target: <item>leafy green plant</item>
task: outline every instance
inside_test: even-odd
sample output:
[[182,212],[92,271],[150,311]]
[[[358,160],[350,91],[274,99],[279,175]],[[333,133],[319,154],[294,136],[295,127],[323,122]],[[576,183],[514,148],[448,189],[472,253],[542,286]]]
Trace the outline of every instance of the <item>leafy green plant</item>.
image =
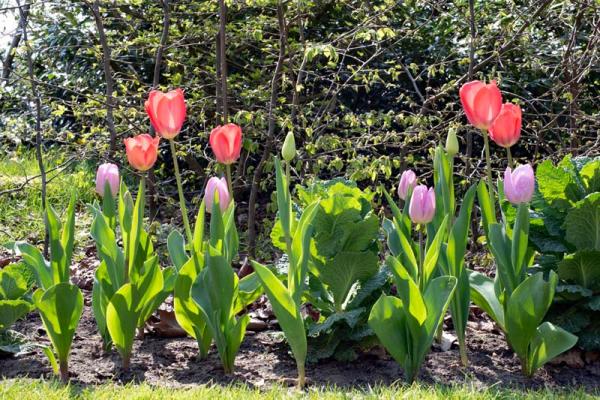
[[68,360],[74,334],[79,322],[83,309],[83,295],[78,287],[70,283],[70,269],[74,243],[75,215],[75,196],[72,195],[66,214],[66,221],[63,227],[59,217],[54,209],[49,205],[46,211],[46,225],[49,231],[50,251],[50,262],[46,261],[39,249],[29,244],[19,243],[17,247],[23,257],[24,262],[35,272],[38,289],[33,294],[33,302],[38,310],[53,347],[58,359],[58,365],[55,360],[55,356],[49,348],[45,352],[54,368],[55,373],[60,375],[64,383],[68,380]]
[[24,274],[23,268],[18,264],[12,264],[0,270],[0,357],[4,354],[18,354],[26,343],[16,332],[10,330],[10,328],[16,321],[24,316],[31,311],[34,307],[30,298],[29,293],[31,289],[31,285]]
[[392,273],[397,292],[397,296],[382,295],[372,308],[369,318],[369,324],[383,345],[390,353],[395,360],[402,365],[408,382],[414,381],[434,338],[436,332],[450,303],[457,281],[455,277],[445,276],[424,280],[424,287],[419,286],[418,274],[422,271],[429,279],[434,271],[428,268],[437,264],[433,260],[439,252],[439,245],[430,249],[424,258],[430,262],[425,269],[418,268],[416,259],[406,238],[402,236],[406,244],[407,258],[412,259],[406,267],[398,257],[390,256],[386,260],[389,268]]
[[[308,187],[296,187],[299,200],[298,207],[305,208],[312,204],[317,203],[313,224],[313,237],[311,241],[311,255],[308,267],[309,286],[305,296],[312,309],[318,311],[319,317],[317,321],[308,320],[309,362],[333,356],[345,360],[357,358],[355,347],[368,347],[375,339],[374,333],[367,325],[368,314],[372,305],[377,299],[381,290],[388,282],[388,271],[380,271],[378,251],[379,222],[371,206],[373,195],[370,191],[362,191],[352,182],[340,180],[334,180],[325,182],[316,182]],[[285,251],[285,239],[279,221],[273,229],[271,236],[275,246]]]
[[[489,223],[488,228],[489,247],[496,261],[496,275],[493,279],[475,271],[470,271],[471,296],[474,302],[487,313],[505,333],[508,343],[521,360],[523,374],[531,377],[538,368],[548,361],[575,345],[577,338],[567,331],[548,322],[542,322],[553,300],[558,276],[551,270],[546,281],[542,272],[529,275],[535,253],[528,247],[529,225],[529,203],[524,202],[517,205],[515,221],[512,226],[507,222],[506,211],[503,215],[504,223]],[[498,192],[502,194],[502,182]],[[488,208],[484,203],[482,209]],[[480,188],[485,186],[481,181]]]
[[468,318],[470,302],[470,291],[468,273],[464,265],[464,260],[467,246],[470,221],[477,186],[472,185],[466,192],[462,201],[459,213],[456,217],[456,206],[454,182],[453,159],[439,146],[435,149],[434,162],[434,176],[437,204],[436,216],[428,228],[428,232],[431,237],[440,227],[446,216],[453,216],[447,225],[439,260],[443,274],[457,278],[457,285],[450,305],[450,309],[454,328],[458,339],[461,361],[464,366],[468,364],[466,340],[466,326]]
[[[118,214],[112,196],[106,187],[102,209],[97,203],[91,206],[94,218],[91,228],[91,234],[95,241],[101,263],[96,271],[92,296],[92,305],[95,318],[106,349],[110,348],[111,344],[115,345],[123,360],[123,368],[128,369],[136,328],[143,332],[144,323],[174,288],[176,271],[172,266],[161,270],[158,264],[158,257],[155,253],[150,236],[143,228],[144,206],[144,184],[142,180],[135,203],[131,194],[125,185],[121,184],[118,199]],[[117,238],[117,217],[123,246],[119,246]]]
[[548,319],[569,331],[579,336],[578,345],[586,350],[600,350],[600,325],[596,322],[600,315],[600,157],[593,158],[568,156],[555,165],[549,160],[544,161],[537,167],[536,174],[538,185],[536,195],[532,203],[533,212],[529,242],[541,255],[537,260],[543,271],[552,270],[557,272],[559,280],[554,303],[549,312]]
[[275,157],[278,215],[286,247],[286,252],[289,262],[287,278],[287,285],[283,284],[274,273],[265,266],[253,260],[252,265],[272,305],[274,312],[291,348],[296,361],[298,372],[298,386],[303,388],[305,381],[305,366],[307,354],[307,342],[304,324],[300,307],[305,288],[310,256],[310,242],[313,231],[313,220],[315,216],[318,204],[314,203],[305,208],[298,221],[292,211],[292,202],[289,187],[290,176],[288,167],[286,175],[284,175],[279,159]]

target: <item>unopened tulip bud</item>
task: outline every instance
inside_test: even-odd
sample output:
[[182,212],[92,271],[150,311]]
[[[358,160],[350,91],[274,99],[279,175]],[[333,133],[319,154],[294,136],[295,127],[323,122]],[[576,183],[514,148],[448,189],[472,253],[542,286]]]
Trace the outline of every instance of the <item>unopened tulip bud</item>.
[[513,172],[509,166],[506,170],[504,176],[504,192],[506,197],[512,204],[516,205],[529,202],[532,199],[535,187],[535,176],[532,167],[528,164],[517,167]]
[[454,157],[459,151],[459,144],[456,133],[456,129],[452,128],[450,128],[448,132],[445,148],[447,154],[451,156],[449,157]]
[[288,132],[288,133],[284,141],[283,146],[281,152],[282,156],[285,161],[289,162],[295,158],[296,154],[296,147],[295,140],[294,136],[292,132]]
[[419,185],[414,188],[409,207],[409,215],[413,223],[420,224],[426,224],[432,221],[433,217],[434,217],[436,208],[435,193],[433,188],[428,188],[424,185]]
[[114,164],[110,163],[105,163],[100,165],[97,171],[96,180],[96,191],[100,196],[104,196],[105,190],[106,185],[108,185],[111,193],[114,198],[118,193],[120,180],[118,167]]

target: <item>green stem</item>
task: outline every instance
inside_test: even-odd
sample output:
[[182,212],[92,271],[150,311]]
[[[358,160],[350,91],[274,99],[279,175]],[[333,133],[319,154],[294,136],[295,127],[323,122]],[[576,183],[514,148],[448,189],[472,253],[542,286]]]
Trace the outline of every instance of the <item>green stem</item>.
[[299,389],[302,389],[304,387],[305,383],[305,367],[304,363],[301,363],[297,362],[298,378],[298,380],[297,385]]
[[468,367],[468,360],[466,344],[465,339],[463,334],[462,337],[459,337],[459,350],[461,362],[464,367]]
[[494,217],[496,216],[495,198],[494,191],[491,162],[490,149],[488,134],[487,130],[482,130],[484,139],[484,143],[486,160],[486,169],[488,185],[488,189],[490,200],[491,205]]
[[230,164],[226,164],[225,166],[227,179],[228,186],[228,190],[230,195],[230,197],[233,201],[233,188],[232,183],[231,166]]
[[193,237],[188,218],[187,209],[185,204],[185,200],[183,192],[180,173],[179,169],[174,140],[169,140],[172,157],[174,166],[179,198],[181,212],[187,239],[190,245],[193,241]]
[[65,384],[68,383],[69,379],[68,364],[68,359],[64,359],[59,361],[59,369],[60,377],[61,381]]
[[508,167],[511,167],[509,168],[513,169],[513,161],[511,152],[510,147],[507,147],[506,150],[507,151]]

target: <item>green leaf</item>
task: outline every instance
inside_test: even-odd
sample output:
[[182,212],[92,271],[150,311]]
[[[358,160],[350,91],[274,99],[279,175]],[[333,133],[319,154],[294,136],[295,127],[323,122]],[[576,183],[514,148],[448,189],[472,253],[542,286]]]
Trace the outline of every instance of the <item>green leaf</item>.
[[396,361],[401,364],[408,374],[414,375],[410,368],[411,363],[410,359],[411,355],[408,343],[410,343],[410,338],[406,323],[406,312],[402,300],[395,297],[382,295],[376,303],[374,304],[369,316],[368,323],[375,333],[382,344]]
[[524,265],[525,258],[528,249],[529,223],[529,206],[525,203],[521,203],[518,207],[514,228],[512,233],[511,254],[511,261],[514,271],[514,275],[520,282],[526,275],[528,265]]
[[5,330],[11,327],[13,323],[31,311],[33,307],[31,303],[25,300],[20,300],[16,299],[14,300],[0,300],[0,332]]
[[60,283],[44,291],[38,289],[33,296],[34,302],[40,313],[45,328],[56,352],[60,363],[62,364],[67,362],[73,338],[83,310],[83,295],[78,287],[69,283]]
[[496,294],[494,281],[490,278],[481,273],[474,271],[469,271],[469,280],[471,291],[471,298],[474,303],[491,317],[500,327],[503,331],[505,328],[504,309]]
[[568,209],[581,198],[581,193],[576,182],[573,171],[569,171],[562,166],[553,166],[551,160],[546,160],[536,167],[536,179],[539,191],[547,203],[551,206],[558,209]]
[[536,333],[531,343],[531,348],[530,375],[543,365],[557,356],[573,347],[577,342],[578,338],[574,335],[559,327],[555,326],[549,322],[544,322],[537,328]]
[[535,335],[538,327],[543,320],[552,302],[554,296],[554,292],[558,278],[556,274],[551,271],[549,275],[549,282],[545,281],[542,273],[537,273],[524,280],[514,291],[508,300],[506,310],[506,328],[507,338],[511,346],[521,359],[527,359],[528,356],[529,346]]
[[600,251],[588,250],[584,250],[565,256],[559,264],[557,272],[561,280],[578,284],[583,287],[595,291],[600,291]]
[[199,347],[199,352],[202,357],[206,355],[212,339],[207,329],[205,321],[197,305],[192,299],[190,294],[193,282],[195,282],[198,274],[204,266],[204,256],[200,253],[196,253],[195,256],[189,259],[180,270],[175,283],[174,292],[174,308],[177,321],[186,332],[197,340]]
[[425,287],[426,287],[431,277],[435,272],[437,266],[442,242],[446,234],[446,227],[448,223],[448,216],[446,216],[439,227],[437,232],[434,238],[428,248],[425,255],[423,265],[423,282],[425,282]]
[[203,252],[204,235],[205,213],[205,203],[204,198],[200,205],[197,216],[194,229],[193,238],[193,250],[194,254],[202,254]]
[[485,180],[481,179],[478,184],[477,189],[477,195],[482,217],[482,223],[487,237],[489,242],[489,228],[490,224],[497,223],[496,217],[494,213],[494,205],[490,201],[490,197],[488,189]]
[[321,323],[316,323],[313,325],[311,325],[308,334],[310,336],[315,337],[319,335],[332,329],[335,324],[339,322],[344,321],[346,326],[351,329],[355,327],[358,323],[361,315],[367,310],[363,307],[351,310],[340,312],[336,312],[330,315]]
[[299,368],[304,368],[307,352],[307,344],[304,324],[300,310],[299,304],[295,303],[291,294],[287,291],[285,287],[269,269],[253,260],[252,265],[256,273],[260,280],[272,306],[279,323],[289,343]]
[[565,220],[566,234],[566,239],[575,246],[579,250],[584,250],[588,249],[600,251],[600,193],[595,193],[588,196],[584,199],[576,203],[572,209],[568,213]]
[[26,279],[20,274],[18,270],[6,268],[4,269],[0,269],[0,300],[17,300],[28,291],[28,287]]
[[600,160],[595,160],[587,163],[583,166],[579,172],[579,176],[580,176],[587,193],[600,192]]
[[131,356],[132,348],[139,317],[141,313],[137,303],[137,295],[134,287],[131,283],[127,283],[120,288],[111,299],[106,310],[106,321],[108,330],[117,350],[123,359],[126,366]]
[[239,280],[238,288],[239,288],[238,296],[237,296],[234,309],[234,314],[237,314],[245,309],[249,305],[255,301],[263,294],[263,290],[262,286],[258,277],[255,273],[252,273]]
[[186,253],[185,248],[185,239],[178,231],[174,230],[168,235],[167,242],[168,252],[172,262],[176,269],[180,270],[187,261],[189,257]]
[[37,248],[27,243],[17,243],[16,247],[23,258],[23,260],[34,272],[36,276],[36,280],[39,287],[46,290],[53,286],[53,278],[52,271],[48,262],[44,258],[40,250]]
[[337,309],[342,310],[352,287],[360,282],[364,282],[373,276],[378,272],[378,265],[379,259],[376,253],[368,251],[364,252],[344,251],[337,254],[334,258],[327,261],[324,267],[320,271],[320,278],[328,287],[332,294]]

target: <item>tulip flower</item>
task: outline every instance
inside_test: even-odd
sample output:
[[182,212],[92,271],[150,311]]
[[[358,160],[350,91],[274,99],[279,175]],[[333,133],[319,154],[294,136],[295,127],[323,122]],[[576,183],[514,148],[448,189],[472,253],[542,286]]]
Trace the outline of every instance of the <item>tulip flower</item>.
[[158,136],[153,138],[150,134],[142,134],[134,137],[125,139],[124,141],[126,149],[127,158],[131,166],[138,170],[143,172],[149,170],[153,166],[157,159],[158,153],[158,146],[160,139]]
[[507,148],[512,146],[519,140],[522,122],[522,114],[520,106],[509,103],[503,104],[499,114],[489,129],[490,137],[499,146]]
[[500,91],[497,86],[495,81],[491,81],[488,85],[480,81],[473,81],[465,84],[461,87],[459,92],[462,105],[469,122],[477,128],[483,130],[488,130],[501,110],[502,104],[502,96]]
[[206,210],[207,212],[211,212],[215,197],[215,193],[218,193],[219,204],[221,211],[225,211],[229,205],[230,199],[230,195],[228,189],[227,181],[223,178],[211,177],[208,182],[205,191],[205,196],[204,198]]
[[105,188],[108,183],[110,190],[113,197],[114,197],[118,194],[120,181],[119,172],[117,165],[110,163],[104,163],[99,166],[97,170],[96,179],[96,191],[99,195],[103,197],[105,193]]
[[432,221],[435,214],[435,193],[433,188],[428,189],[426,185],[419,185],[415,187],[411,197],[409,208],[409,215],[414,224],[426,224]]
[[242,139],[242,130],[238,125],[231,123],[225,125],[216,127],[211,131],[209,141],[211,147],[219,163],[226,165],[229,165],[237,161],[240,155]]
[[512,204],[516,205],[529,202],[532,198],[535,186],[535,178],[533,168],[528,164],[519,166],[513,170],[509,167],[505,170],[504,179],[504,190],[505,196]]
[[417,182],[417,178],[415,172],[411,170],[406,170],[402,173],[398,188],[398,195],[402,200],[406,200],[409,194],[415,187]]
[[183,92],[180,88],[166,93],[156,90],[152,90],[149,95],[148,99],[145,103],[145,109],[158,135],[166,139],[171,140],[176,137],[179,133],[186,117],[186,105]]

